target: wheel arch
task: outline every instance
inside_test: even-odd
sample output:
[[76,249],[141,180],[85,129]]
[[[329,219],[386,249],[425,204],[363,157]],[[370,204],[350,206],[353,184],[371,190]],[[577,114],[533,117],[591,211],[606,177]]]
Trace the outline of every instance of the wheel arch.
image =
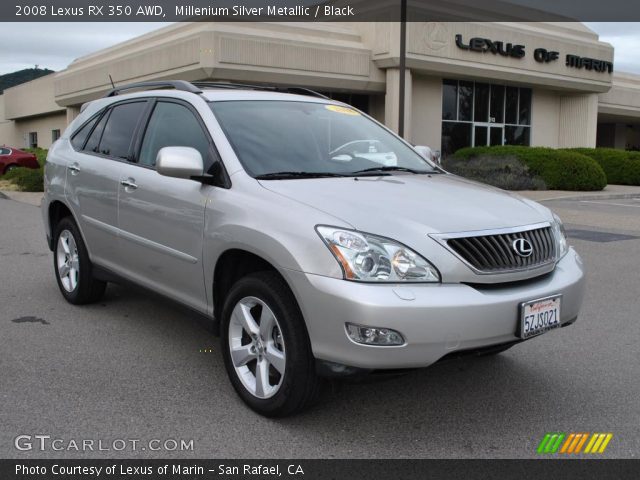
[[215,322],[216,333],[219,333],[222,309],[224,304],[224,299],[236,281],[249,274],[264,271],[269,271],[278,274],[293,293],[286,279],[273,264],[261,256],[247,250],[240,248],[230,248],[222,253],[218,258],[215,265],[213,277],[213,311]]
[[20,167],[20,165],[14,162],[13,163],[9,163],[5,165],[2,171],[2,173],[3,175],[7,173],[11,167]]
[[53,251],[54,247],[54,234],[56,225],[64,218],[71,217],[77,226],[83,241],[88,251],[90,251],[89,247],[87,244],[79,222],[78,221],[71,208],[63,202],[59,200],[53,200],[48,207],[47,217],[49,224],[50,237],[48,240],[50,250]]

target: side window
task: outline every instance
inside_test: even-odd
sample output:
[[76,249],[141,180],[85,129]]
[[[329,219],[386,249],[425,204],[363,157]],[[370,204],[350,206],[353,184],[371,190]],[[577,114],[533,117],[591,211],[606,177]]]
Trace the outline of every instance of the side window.
[[8,155],[10,154],[10,150],[6,148],[0,148],[0,155]]
[[88,140],[83,150],[98,153],[98,148],[104,129],[105,125],[110,114],[108,110],[101,118],[96,126],[91,133]]
[[139,159],[140,165],[155,166],[157,153],[161,148],[171,146],[184,146],[194,148],[200,152],[206,167],[209,154],[209,142],[206,135],[194,114],[185,106],[170,102],[157,102],[148,124],[142,144]]
[[132,102],[114,106],[105,125],[98,149],[99,153],[117,158],[128,159],[133,136],[138,122],[147,102]]
[[93,127],[101,116],[98,115],[87,123],[80,129],[74,134],[71,140],[72,147],[76,150],[81,150],[85,142]]

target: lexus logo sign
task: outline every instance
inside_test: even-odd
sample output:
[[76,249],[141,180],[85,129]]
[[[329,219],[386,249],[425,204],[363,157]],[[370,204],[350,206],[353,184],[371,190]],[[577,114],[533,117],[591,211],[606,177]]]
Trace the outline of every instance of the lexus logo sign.
[[531,243],[527,240],[523,238],[518,238],[512,242],[512,247],[515,253],[521,257],[525,258],[531,256],[533,252],[533,247]]

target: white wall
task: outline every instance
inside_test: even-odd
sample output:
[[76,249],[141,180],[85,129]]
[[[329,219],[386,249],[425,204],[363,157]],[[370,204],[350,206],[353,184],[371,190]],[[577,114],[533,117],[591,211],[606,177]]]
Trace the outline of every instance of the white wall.
[[538,89],[533,89],[532,102],[531,127],[531,146],[542,146],[546,147],[557,148],[559,140],[560,102],[560,96],[556,93],[551,91]]
[[442,114],[442,78],[431,76],[421,76],[415,75],[413,79],[412,119],[409,140],[416,145],[426,145],[435,150],[441,150]]
[[598,94],[579,94],[577,95],[568,95],[560,97],[560,114],[558,147],[562,148],[583,147],[592,147],[596,147],[598,108]]
[[38,140],[38,146],[42,148],[49,148],[52,143],[52,130],[59,129],[62,134],[67,126],[66,116],[66,112],[56,114],[27,119],[14,122],[14,133],[13,146],[20,148],[28,147],[28,136],[30,132],[37,132]]
[[5,119],[5,96],[0,94],[0,145],[6,145],[15,146],[19,140],[17,131],[16,131],[14,122]]

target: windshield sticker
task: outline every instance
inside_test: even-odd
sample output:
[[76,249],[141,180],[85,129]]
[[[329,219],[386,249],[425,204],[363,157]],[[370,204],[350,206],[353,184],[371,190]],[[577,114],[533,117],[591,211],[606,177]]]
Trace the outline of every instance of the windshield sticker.
[[333,112],[349,115],[352,115],[357,116],[361,114],[355,110],[350,108],[337,105],[326,105],[325,108]]

